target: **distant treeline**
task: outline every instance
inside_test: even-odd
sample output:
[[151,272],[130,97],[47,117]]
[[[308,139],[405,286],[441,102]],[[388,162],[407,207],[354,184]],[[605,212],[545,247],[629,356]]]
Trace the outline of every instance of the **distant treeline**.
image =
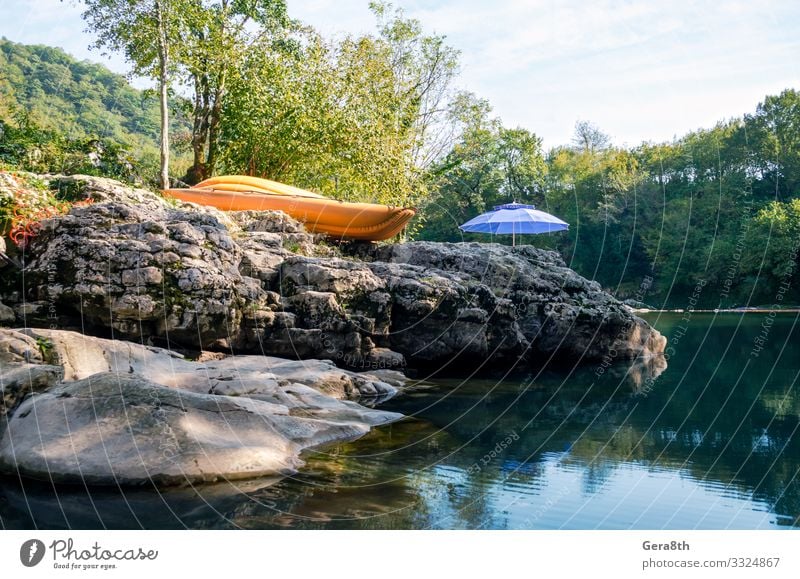
[[690,134],[671,143],[645,143],[633,149],[614,147],[603,133],[589,123],[578,123],[573,144],[543,153],[535,136],[523,129],[507,130],[484,109],[454,148],[432,171],[437,181],[427,206],[421,238],[452,241],[462,239],[456,225],[495,205],[512,199],[533,204],[570,222],[570,232],[536,237],[528,242],[557,249],[574,269],[620,295],[660,307],[727,307],[759,304],[778,307],[800,303],[797,272],[800,237],[800,92],[787,89],[779,95],[766,97],[753,113]]

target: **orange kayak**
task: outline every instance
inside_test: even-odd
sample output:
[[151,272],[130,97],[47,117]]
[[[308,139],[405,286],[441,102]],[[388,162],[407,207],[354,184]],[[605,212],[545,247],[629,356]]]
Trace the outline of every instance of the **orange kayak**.
[[415,209],[364,203],[351,203],[328,199],[318,194],[264,179],[240,176],[214,177],[188,189],[170,189],[163,191],[166,195],[185,201],[215,207],[224,211],[263,210],[279,210],[304,223],[307,231],[326,234],[332,237],[373,241],[388,239],[399,233],[416,213]]

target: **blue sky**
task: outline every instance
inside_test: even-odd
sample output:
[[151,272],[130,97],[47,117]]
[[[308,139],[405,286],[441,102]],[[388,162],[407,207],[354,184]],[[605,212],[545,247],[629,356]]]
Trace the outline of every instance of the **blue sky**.
[[[663,141],[753,110],[766,94],[775,94],[788,87],[800,88],[800,2],[748,0],[650,2],[549,0],[397,0],[393,3],[421,21],[426,31],[447,35],[448,43],[461,51],[462,69],[458,85],[488,99],[507,126],[522,126],[542,136],[547,147],[568,143],[577,120],[590,120],[611,136],[616,144],[636,145],[642,141]],[[107,59],[87,48],[92,38],[82,32],[81,5],[73,0],[0,0],[0,36],[19,42],[58,45],[77,57],[105,62],[120,73],[127,70],[120,58]],[[328,35],[371,32],[375,25],[366,0],[288,0],[289,13]]]

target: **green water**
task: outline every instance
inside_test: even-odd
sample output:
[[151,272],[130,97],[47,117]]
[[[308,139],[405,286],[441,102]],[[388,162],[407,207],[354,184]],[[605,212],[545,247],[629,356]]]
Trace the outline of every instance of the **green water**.
[[230,528],[311,528],[662,529],[790,528],[800,526],[800,396],[797,382],[800,371],[800,317],[796,314],[695,314],[686,322],[681,314],[652,314],[647,319],[671,339],[668,366],[596,365],[490,377],[441,380],[406,392],[380,406],[409,416],[405,421],[377,429],[360,440],[305,454],[306,466],[294,477],[157,492],[151,489],[100,490],[4,480],[0,492],[0,520],[5,528]]

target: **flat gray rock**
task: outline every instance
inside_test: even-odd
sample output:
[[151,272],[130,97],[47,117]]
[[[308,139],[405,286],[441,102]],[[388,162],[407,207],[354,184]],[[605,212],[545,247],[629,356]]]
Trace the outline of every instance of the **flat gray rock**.
[[149,481],[162,485],[185,484],[291,473],[302,463],[297,456],[301,450],[328,442],[361,436],[370,429],[365,423],[336,421],[290,415],[288,408],[254,399],[201,394],[164,387],[137,376],[104,373],[57,387],[27,399],[16,409],[0,442],[0,469],[47,480],[93,484],[143,484]]
[[360,374],[338,369],[328,360],[290,360],[261,356],[235,356],[201,362],[188,360],[168,350],[56,330],[0,330],[0,472],[57,481],[104,485],[153,483],[164,486],[287,474],[302,464],[299,454],[308,447],[360,437],[373,426],[399,420],[403,415],[367,408],[354,400],[391,396],[406,382],[402,374]]

